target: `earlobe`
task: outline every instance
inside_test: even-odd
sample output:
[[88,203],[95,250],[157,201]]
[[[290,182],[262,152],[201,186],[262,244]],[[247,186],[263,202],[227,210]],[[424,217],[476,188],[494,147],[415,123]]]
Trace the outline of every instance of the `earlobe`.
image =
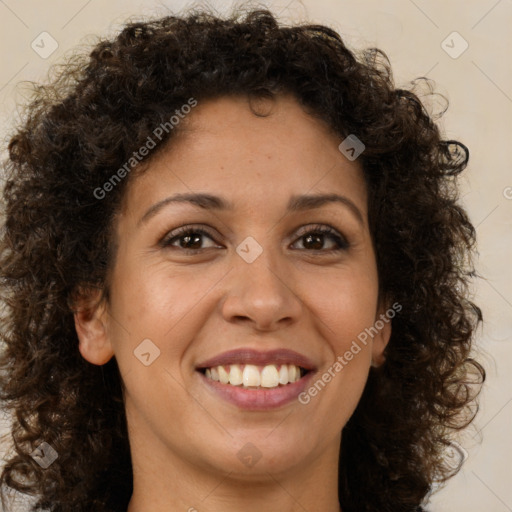
[[390,339],[392,327],[391,324],[391,319],[384,313],[383,313],[376,317],[375,327],[378,328],[378,334],[373,338],[372,351],[372,356],[371,367],[380,367],[385,361],[384,351]]
[[113,357],[114,353],[108,334],[108,315],[104,301],[100,303],[94,301],[94,306],[92,300],[78,299],[74,313],[75,328],[79,341],[79,350],[83,358],[89,362],[96,365],[101,365],[105,364]]

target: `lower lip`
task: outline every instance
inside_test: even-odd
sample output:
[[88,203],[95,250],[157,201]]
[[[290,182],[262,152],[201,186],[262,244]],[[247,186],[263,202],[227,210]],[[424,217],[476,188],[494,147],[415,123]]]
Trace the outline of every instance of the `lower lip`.
[[279,386],[275,388],[268,388],[252,389],[225,384],[206,377],[203,373],[197,372],[205,384],[222,398],[244,410],[269,410],[278,408],[288,404],[294,400],[298,400],[298,396],[304,391],[315,372],[310,371],[298,381],[284,386]]

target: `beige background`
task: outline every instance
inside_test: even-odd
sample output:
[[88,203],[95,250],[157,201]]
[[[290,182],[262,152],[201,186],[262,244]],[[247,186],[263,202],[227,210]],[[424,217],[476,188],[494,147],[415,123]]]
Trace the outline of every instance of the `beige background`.
[[[442,122],[446,136],[463,141],[471,151],[470,166],[461,179],[463,200],[477,229],[479,240],[479,271],[486,278],[475,283],[476,300],[484,312],[485,322],[478,338],[489,379],[481,401],[481,412],[475,425],[466,435],[464,443],[468,456],[464,469],[431,499],[431,512],[512,512],[512,488],[510,484],[512,407],[512,274],[511,270],[512,184],[511,159],[512,109],[512,61],[510,57],[512,14],[512,0],[357,0],[286,0],[259,4],[270,6],[286,20],[308,20],[330,25],[341,33],[350,47],[359,48],[375,45],[383,49],[391,60],[397,85],[406,86],[408,81],[425,75],[437,82],[437,90],[450,99],[450,107]],[[58,61],[77,44],[86,45],[94,40],[93,35],[114,33],[128,17],[170,13],[191,4],[177,1],[145,2],[138,1],[62,0],[0,0],[0,43],[2,65],[0,69],[0,135],[3,140],[17,112],[17,103],[24,102],[23,80],[43,80],[49,65]],[[50,57],[43,58],[31,48],[32,41],[42,46],[40,33],[47,31],[58,42],[58,48]],[[231,2],[213,1],[209,3],[221,12],[229,10]],[[51,48],[48,39],[44,48]]]

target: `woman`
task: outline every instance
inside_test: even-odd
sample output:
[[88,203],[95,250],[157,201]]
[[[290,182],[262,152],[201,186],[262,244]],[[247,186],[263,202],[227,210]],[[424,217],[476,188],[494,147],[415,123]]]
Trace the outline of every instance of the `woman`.
[[1,262],[4,301],[2,398],[14,413],[12,435],[15,451],[8,459],[1,478],[4,487],[35,494],[40,508],[55,511],[323,511],[420,511],[433,488],[458,470],[442,460],[454,432],[472,421],[476,395],[486,372],[471,356],[473,333],[482,316],[467,290],[476,231],[458,202],[455,178],[467,165],[468,151],[460,142],[444,140],[414,92],[395,88],[385,54],[373,49],[356,59],[335,32],[321,25],[280,26],[269,11],[256,11],[222,20],[204,12],[128,25],[116,38],[99,42],[86,61],[74,60],[51,86],[43,87],[9,145]]

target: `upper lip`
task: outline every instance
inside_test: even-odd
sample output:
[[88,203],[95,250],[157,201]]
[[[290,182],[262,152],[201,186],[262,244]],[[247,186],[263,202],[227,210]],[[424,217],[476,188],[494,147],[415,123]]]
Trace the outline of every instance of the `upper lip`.
[[197,365],[197,369],[201,369],[234,364],[250,364],[260,366],[264,366],[270,364],[293,364],[308,370],[315,370],[315,365],[305,356],[291,350],[285,349],[278,349],[267,351],[259,351],[247,348],[248,349],[238,349],[225,352],[203,362]]

